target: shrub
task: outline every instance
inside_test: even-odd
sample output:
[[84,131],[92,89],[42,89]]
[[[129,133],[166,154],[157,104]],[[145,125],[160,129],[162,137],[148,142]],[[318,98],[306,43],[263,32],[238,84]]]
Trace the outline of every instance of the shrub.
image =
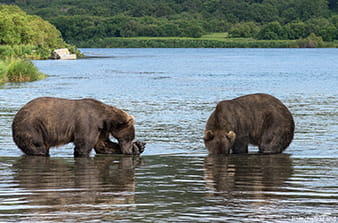
[[317,36],[313,33],[311,33],[307,38],[303,39],[296,40],[291,46],[291,47],[300,48],[316,48],[325,47],[325,45],[322,38],[323,37]]
[[254,38],[258,33],[260,31],[258,26],[253,22],[246,22],[244,23],[240,23],[236,24],[230,29],[229,33],[231,36],[236,38],[237,37],[247,38],[251,37]]
[[304,38],[310,34],[308,31],[306,24],[303,22],[293,22],[286,24],[284,27],[286,34],[287,32],[288,39],[294,40],[297,39]]
[[258,39],[265,40],[280,40],[287,39],[287,34],[284,29],[282,25],[279,22],[275,21],[276,22],[272,22],[265,25],[258,34]]
[[38,70],[32,62],[23,60],[11,60],[10,62],[9,60],[7,75],[7,79],[12,82],[17,82],[32,81],[39,80],[45,77],[45,75],[38,71]]
[[13,48],[7,45],[0,45],[0,59],[5,59],[9,58],[14,57],[16,56]]

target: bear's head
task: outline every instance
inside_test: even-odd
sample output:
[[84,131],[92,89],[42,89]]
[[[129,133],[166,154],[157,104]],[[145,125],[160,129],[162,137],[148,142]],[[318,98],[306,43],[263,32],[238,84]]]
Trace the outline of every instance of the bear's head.
[[112,136],[118,140],[121,150],[122,154],[133,154],[133,141],[135,137],[135,126],[134,128],[135,119],[133,116],[127,115],[126,119],[117,123],[114,123],[113,127],[111,131]]
[[229,154],[231,148],[234,143],[236,136],[235,132],[231,131],[227,132],[224,130],[206,130],[205,133],[204,137],[204,141],[205,145],[209,152],[209,154]]

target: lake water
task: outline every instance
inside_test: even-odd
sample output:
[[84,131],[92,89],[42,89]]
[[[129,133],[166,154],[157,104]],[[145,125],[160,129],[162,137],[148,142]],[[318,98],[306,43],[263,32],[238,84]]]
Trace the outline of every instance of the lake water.
[[[0,85],[0,222],[165,222],[338,222],[338,49],[82,49],[83,53],[94,58],[71,61],[44,60],[34,62],[42,72],[50,76],[44,80],[28,83]],[[147,142],[146,150],[140,157],[124,156],[99,156],[92,153],[90,158],[73,158],[72,144],[50,149],[51,157],[25,157],[11,139],[11,123],[15,114],[25,103],[38,96],[51,96],[67,98],[95,98],[124,110],[136,117],[136,131],[137,139]],[[283,154],[271,155],[258,155],[256,147],[250,147],[250,155],[208,156],[202,140],[205,123],[218,101],[256,92],[268,93],[277,97],[287,105],[294,116],[296,127],[295,137],[291,145]]]

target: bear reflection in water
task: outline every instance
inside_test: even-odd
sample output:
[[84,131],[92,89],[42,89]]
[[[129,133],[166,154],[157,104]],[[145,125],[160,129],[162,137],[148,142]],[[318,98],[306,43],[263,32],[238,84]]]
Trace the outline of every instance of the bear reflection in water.
[[135,181],[134,175],[135,169],[142,161],[139,156],[128,156],[117,155],[113,156],[97,156],[93,158],[76,158],[72,160],[43,157],[24,156],[14,164],[14,170],[16,171],[15,178],[21,188],[29,191],[25,197],[27,204],[34,206],[42,206],[47,208],[38,209],[41,214],[47,212],[51,209],[61,209],[55,211],[60,211],[64,210],[81,212],[81,206],[92,205],[108,205],[112,209],[121,204],[129,204],[134,203]]
[[289,154],[276,154],[274,155],[237,155],[229,156],[209,155],[205,160],[205,177],[206,185],[211,196],[222,196],[231,199],[263,199],[274,196],[273,193],[264,193],[267,192],[280,191],[280,187],[286,185],[286,181],[290,178],[293,172],[292,163]]

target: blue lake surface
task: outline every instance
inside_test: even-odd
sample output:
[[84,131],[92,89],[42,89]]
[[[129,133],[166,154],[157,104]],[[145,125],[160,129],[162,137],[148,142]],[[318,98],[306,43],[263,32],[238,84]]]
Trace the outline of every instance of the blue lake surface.
[[[18,84],[8,83],[0,86],[0,222],[15,222],[36,221],[51,222],[70,221],[93,222],[101,221],[106,222],[118,221],[125,222],[337,222],[338,206],[338,49],[80,49],[91,58],[69,61],[53,60],[33,61],[41,71],[49,75],[45,80]],[[11,122],[16,112],[29,101],[39,96],[51,96],[76,99],[91,97],[120,108],[136,117],[136,133],[137,139],[147,142],[146,150],[140,157],[118,156],[98,156],[93,152],[90,158],[73,159],[73,144],[50,149],[51,158],[25,157],[11,139]],[[294,117],[296,125],[295,137],[289,148],[282,154],[262,156],[255,154],[258,148],[250,147],[250,155],[238,155],[214,157],[208,156],[202,140],[206,121],[218,101],[256,92],[272,94],[287,105]]]

